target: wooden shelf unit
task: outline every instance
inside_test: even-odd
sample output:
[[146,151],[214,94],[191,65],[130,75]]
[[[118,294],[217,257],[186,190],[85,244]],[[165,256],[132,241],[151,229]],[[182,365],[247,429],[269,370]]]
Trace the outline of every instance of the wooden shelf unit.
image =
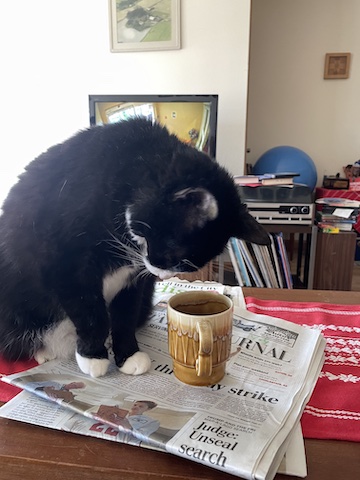
[[342,232],[335,234],[326,233],[319,231],[317,237],[317,241],[315,257],[314,280],[313,288],[323,290],[351,290],[352,286],[352,280],[357,236],[355,232]]

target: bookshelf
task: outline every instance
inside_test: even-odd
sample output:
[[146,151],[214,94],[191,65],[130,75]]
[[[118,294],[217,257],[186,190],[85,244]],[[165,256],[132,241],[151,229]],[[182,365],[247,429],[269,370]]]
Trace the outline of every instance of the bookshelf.
[[[337,234],[330,234],[319,231],[317,227],[312,225],[263,224],[264,228],[270,233],[298,234],[299,238],[295,271],[292,272],[294,288],[302,288],[324,290],[337,290],[350,291],[352,287],[352,281],[357,235],[353,232],[341,232]],[[223,253],[218,257],[218,262],[211,262],[198,272],[178,276],[191,281],[198,280],[217,280],[224,284],[224,267],[225,257]],[[215,269],[218,274],[215,276]]]

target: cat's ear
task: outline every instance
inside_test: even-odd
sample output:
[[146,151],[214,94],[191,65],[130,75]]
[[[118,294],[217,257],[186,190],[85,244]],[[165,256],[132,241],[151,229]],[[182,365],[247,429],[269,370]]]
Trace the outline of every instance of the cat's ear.
[[202,228],[208,221],[213,220],[218,216],[218,205],[215,198],[208,190],[201,188],[186,188],[175,193],[173,199],[176,202],[181,202],[186,209],[186,226],[191,230],[195,228]]
[[239,216],[238,221],[234,225],[234,232],[232,236],[239,238],[252,243],[263,245],[270,245],[270,240],[269,235],[266,231],[263,226],[259,224],[251,214],[246,211],[242,211]]

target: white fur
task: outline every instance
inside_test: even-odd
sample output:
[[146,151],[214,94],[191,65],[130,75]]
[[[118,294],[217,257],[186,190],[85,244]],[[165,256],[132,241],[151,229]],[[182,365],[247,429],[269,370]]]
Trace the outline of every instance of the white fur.
[[149,272],[158,277],[162,280],[173,277],[176,273],[175,271],[165,270],[159,268],[154,266],[145,258],[143,260],[146,267]]
[[43,347],[34,354],[35,360],[40,364],[56,358],[64,359],[69,358],[73,355],[76,348],[76,342],[77,336],[75,327],[72,321],[68,317],[61,322],[48,329],[43,336]]
[[76,351],[76,359],[79,367],[83,373],[88,374],[92,377],[95,378],[105,375],[107,372],[110,362],[108,359],[98,359],[83,357]]
[[129,281],[129,276],[133,271],[133,267],[122,267],[117,270],[105,276],[103,280],[103,297],[108,305],[112,300],[117,294],[117,293],[123,289],[128,285]]
[[151,365],[151,361],[148,355],[144,352],[138,351],[126,360],[122,367],[118,369],[123,373],[131,375],[139,375],[145,373],[150,370]]
[[132,222],[130,209],[128,208],[127,207],[125,214],[126,223],[131,237],[137,244],[140,247],[141,251],[141,255],[144,259],[148,254],[148,246],[146,238],[142,236],[135,234],[131,226]]
[[209,220],[213,220],[217,217],[219,212],[218,205],[218,204],[215,198],[211,193],[207,192],[204,196],[203,203],[202,208],[203,206],[203,210],[207,212]]

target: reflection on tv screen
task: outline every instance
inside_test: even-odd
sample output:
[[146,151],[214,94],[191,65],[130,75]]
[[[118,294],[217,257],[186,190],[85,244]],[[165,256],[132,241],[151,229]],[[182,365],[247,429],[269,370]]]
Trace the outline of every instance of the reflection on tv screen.
[[90,96],[90,124],[95,125],[100,125],[117,122],[138,116],[147,118],[166,126],[170,133],[174,134],[182,141],[193,146],[215,158],[215,149],[217,110],[217,96],[174,96],[165,98],[161,96],[132,96],[105,96]]

